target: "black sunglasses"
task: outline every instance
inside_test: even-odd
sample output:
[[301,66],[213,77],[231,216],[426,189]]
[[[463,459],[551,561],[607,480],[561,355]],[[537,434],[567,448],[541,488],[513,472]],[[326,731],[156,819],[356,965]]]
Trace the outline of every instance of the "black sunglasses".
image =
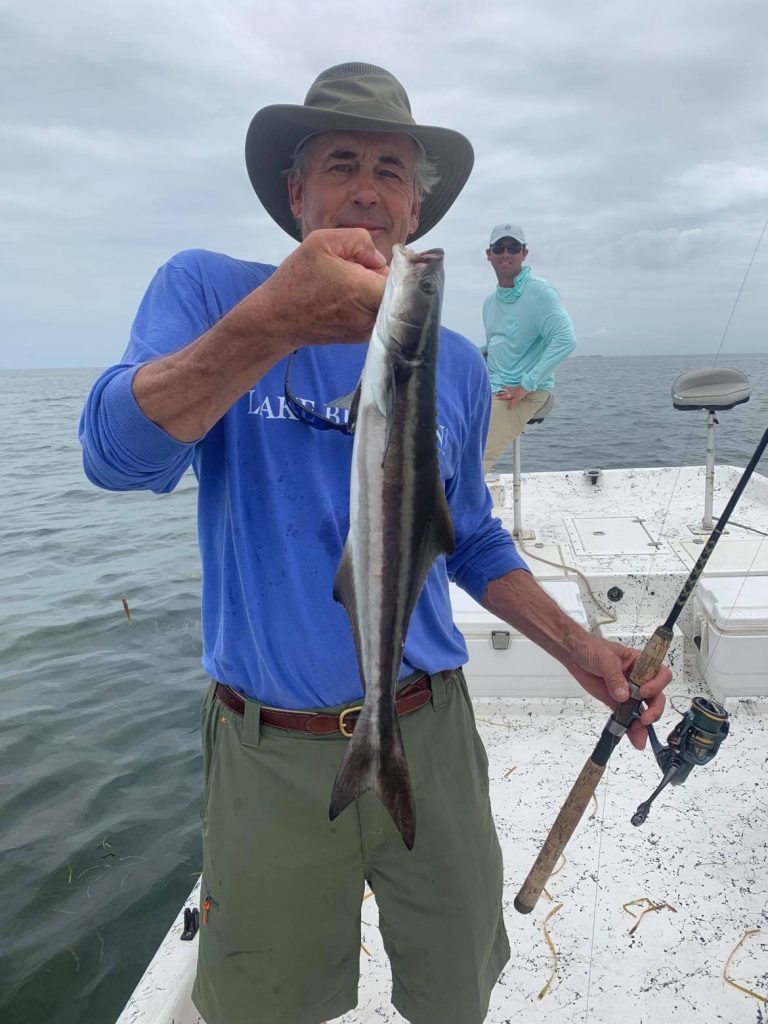
[[494,243],[490,248],[494,255],[500,255],[507,251],[508,252],[513,255],[518,254],[525,248],[520,242],[512,242],[510,243]]
[[286,405],[296,418],[316,429],[323,430],[335,430],[350,436],[354,434],[354,415],[348,412],[348,420],[344,422],[336,420],[318,413],[309,405],[305,404],[296,397],[292,391],[290,386],[291,366],[297,352],[293,352],[288,358],[284,386],[284,394]]

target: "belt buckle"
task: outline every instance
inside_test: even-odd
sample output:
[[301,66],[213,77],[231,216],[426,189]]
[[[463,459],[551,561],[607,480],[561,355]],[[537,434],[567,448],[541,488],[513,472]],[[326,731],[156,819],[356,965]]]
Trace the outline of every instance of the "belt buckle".
[[350,707],[343,710],[338,717],[338,726],[339,730],[344,737],[349,738],[352,736],[352,732],[348,728],[345,720],[347,715],[354,712],[358,713],[362,711],[363,704],[351,707]]

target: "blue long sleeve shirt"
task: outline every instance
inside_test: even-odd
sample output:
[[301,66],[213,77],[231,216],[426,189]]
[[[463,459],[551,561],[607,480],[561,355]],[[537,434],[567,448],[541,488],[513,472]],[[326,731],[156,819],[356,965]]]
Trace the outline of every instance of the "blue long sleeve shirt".
[[[181,348],[200,336],[273,272],[273,267],[197,250],[178,253],[157,272],[139,308],[124,358],[96,379],[79,424],[85,471],[92,483],[111,490],[171,491],[191,465],[199,481],[198,528],[202,567],[203,666],[212,677],[271,707],[303,708],[330,706],[361,696],[362,690],[350,628],[343,608],[332,597],[333,583],[348,530],[352,437],[333,431],[318,431],[292,416],[284,399],[285,359],[271,369],[196,444],[181,443],[145,417],[132,395],[132,380],[138,366]],[[492,502],[483,480],[482,455],[489,417],[490,391],[483,361],[475,346],[459,335],[442,328],[437,377],[439,462],[456,533],[455,555],[438,559],[431,569],[410,622],[400,678],[418,669],[433,672],[458,666],[468,659],[463,638],[453,624],[448,589],[449,576],[479,600],[488,582],[524,565],[509,535],[492,515]],[[291,389],[303,400],[312,401],[327,415],[346,415],[325,404],[355,387],[365,359],[366,345],[334,345],[300,349],[292,367]]]
[[548,281],[530,274],[530,268],[524,266],[511,288],[498,287],[485,301],[483,311],[486,340],[480,350],[487,353],[487,366],[493,394],[509,386],[522,386],[526,391],[554,390],[553,370],[575,349],[576,339],[572,321],[562,305],[557,291]]

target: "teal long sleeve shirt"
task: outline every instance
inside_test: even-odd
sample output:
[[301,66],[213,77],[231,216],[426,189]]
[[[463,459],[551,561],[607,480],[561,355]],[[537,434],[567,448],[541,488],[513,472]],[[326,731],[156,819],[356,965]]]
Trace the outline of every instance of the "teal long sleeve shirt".
[[485,353],[492,391],[496,393],[506,387],[522,386],[527,391],[554,390],[553,370],[575,349],[576,339],[572,321],[562,305],[557,290],[546,280],[532,275],[527,266],[518,275],[512,288],[498,287],[484,302],[483,315],[486,339],[480,349]]

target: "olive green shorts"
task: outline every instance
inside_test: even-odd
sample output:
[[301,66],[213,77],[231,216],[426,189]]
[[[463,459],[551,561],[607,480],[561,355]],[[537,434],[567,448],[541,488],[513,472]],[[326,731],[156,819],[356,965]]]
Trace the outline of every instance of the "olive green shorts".
[[328,814],[331,791],[347,742],[342,736],[309,736],[259,724],[259,704],[248,701],[242,717],[217,702],[212,685],[202,707],[205,784],[202,815],[204,851],[198,965],[192,1000],[208,1024],[319,1024],[356,1007],[361,949],[361,906],[365,881],[375,893],[383,942],[392,968],[392,1004],[411,1024],[479,1024],[486,1016],[491,990],[510,955],[502,913],[503,862],[489,803],[487,757],[477,731],[463,673],[459,669],[445,681],[439,674],[432,678],[432,702],[400,719],[416,806],[416,842],[410,852],[375,794],[366,793],[331,823]]

